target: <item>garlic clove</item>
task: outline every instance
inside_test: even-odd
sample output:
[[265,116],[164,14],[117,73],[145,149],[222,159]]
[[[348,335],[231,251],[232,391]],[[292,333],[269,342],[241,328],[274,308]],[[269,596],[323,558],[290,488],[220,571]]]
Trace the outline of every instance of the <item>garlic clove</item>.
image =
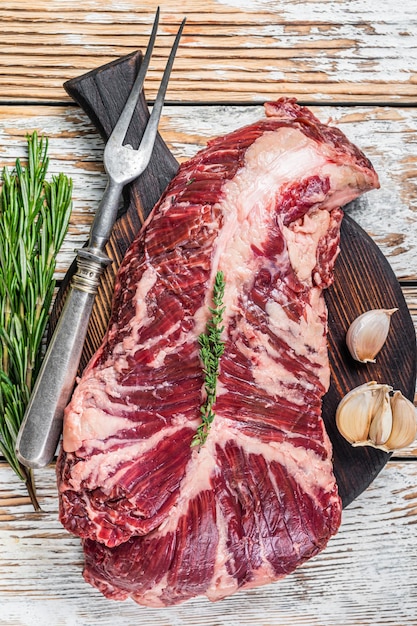
[[413,442],[417,436],[417,414],[414,405],[400,391],[396,391],[391,395],[393,390],[391,386],[372,381],[352,389],[340,402],[336,412],[336,424],[342,436],[354,446],[371,446],[388,452],[405,447]]
[[346,344],[353,358],[361,363],[375,362],[375,358],[383,346],[387,338],[390,326],[391,317],[398,309],[395,308],[391,309],[372,309],[362,314],[353,321],[348,330],[346,336]]
[[387,385],[385,389],[380,389],[375,397],[373,412],[373,417],[370,424],[368,438],[371,443],[376,446],[380,446],[386,443],[391,434],[393,421],[390,397],[389,394],[390,388]]
[[339,431],[345,439],[354,445],[366,445],[372,420],[375,414],[375,408],[382,406],[381,395],[388,395],[392,387],[372,381],[354,388],[346,394],[337,407],[336,416],[336,424]]
[[390,435],[385,444],[386,449],[390,451],[403,448],[411,444],[415,439],[417,435],[417,420],[416,411],[413,403],[406,398],[400,391],[395,391],[391,399],[392,419],[392,427]]

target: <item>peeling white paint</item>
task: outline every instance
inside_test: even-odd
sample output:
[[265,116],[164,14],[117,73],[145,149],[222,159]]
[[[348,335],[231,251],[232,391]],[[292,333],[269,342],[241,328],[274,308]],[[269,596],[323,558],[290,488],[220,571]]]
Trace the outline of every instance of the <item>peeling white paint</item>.
[[[375,23],[382,21],[391,21],[394,8],[392,0],[381,0],[377,3],[372,0],[357,0],[326,2],[318,0],[313,2],[298,0],[278,0],[274,1],[268,0],[216,0],[217,4],[251,12],[271,12],[281,16],[289,22],[304,22],[341,23],[357,22],[361,19]],[[395,14],[396,21],[406,24],[410,18],[415,19],[415,5],[414,0],[404,0],[399,6]]]
[[276,69],[272,66],[266,66],[265,65],[264,70],[269,73],[269,78],[270,80],[279,81],[283,81],[287,78],[286,77],[285,73],[281,71]]
[[109,15],[108,13],[98,12],[87,12],[84,17],[84,21],[88,23],[95,23],[100,24],[105,23],[109,23],[110,19]]

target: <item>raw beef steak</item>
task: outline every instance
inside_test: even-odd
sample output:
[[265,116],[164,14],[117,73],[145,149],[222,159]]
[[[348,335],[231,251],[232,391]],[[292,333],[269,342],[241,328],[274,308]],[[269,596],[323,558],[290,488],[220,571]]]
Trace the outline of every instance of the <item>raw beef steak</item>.
[[[67,529],[83,538],[86,558],[84,578],[112,599],[131,597],[139,603],[155,606],[174,604],[203,593],[215,601],[236,591],[279,579],[324,548],[340,524],[341,506],[333,473],[331,447],[321,416],[321,402],[330,382],[326,340],[327,318],[322,290],[330,284],[338,249],[341,206],[379,183],[370,161],[338,130],[324,125],[306,108],[298,106],[292,99],[267,104],[265,119],[215,140],[181,168],[126,255],[117,279],[112,316],[104,342],[81,377],[65,415],[63,446],[57,465],[61,521]],[[201,420],[200,408],[204,400],[204,380],[198,340],[209,318],[215,275],[221,270],[225,277],[223,332],[225,347],[220,363],[214,421],[204,446],[190,446]]]

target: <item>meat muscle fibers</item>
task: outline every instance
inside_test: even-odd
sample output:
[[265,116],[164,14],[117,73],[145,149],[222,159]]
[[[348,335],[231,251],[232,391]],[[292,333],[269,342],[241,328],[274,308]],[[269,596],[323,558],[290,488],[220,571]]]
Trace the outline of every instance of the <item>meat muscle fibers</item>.
[[[132,598],[143,605],[168,606],[202,594],[215,601],[234,592],[277,580],[323,549],[340,524],[341,504],[333,472],[331,445],[321,417],[321,400],[329,385],[326,309],[322,292],[332,281],[334,263],[338,252],[341,206],[379,183],[370,161],[337,129],[324,125],[306,108],[287,98],[265,105],[266,118],[215,140],[181,167],[127,253],[118,274],[112,315],[104,341],[84,372],[65,414],[63,444],[57,465],[61,521],[68,530],[82,538],[85,554],[84,578],[111,599]],[[214,280],[219,270],[224,273],[223,354],[220,359],[214,420],[204,446],[190,446],[201,419],[200,408],[204,402],[204,375],[197,342],[209,319]]]

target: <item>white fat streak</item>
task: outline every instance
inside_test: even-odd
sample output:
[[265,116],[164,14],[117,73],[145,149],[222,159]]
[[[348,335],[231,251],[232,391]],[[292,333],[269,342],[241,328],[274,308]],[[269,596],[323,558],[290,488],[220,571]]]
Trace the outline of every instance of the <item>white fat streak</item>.
[[[230,552],[227,545],[229,524],[225,511],[223,511],[217,502],[216,511],[216,519],[219,536],[215,558],[214,571],[214,575],[205,593],[208,598],[212,601],[217,601],[234,593],[238,590],[238,583],[237,578],[229,573],[228,564],[230,567]],[[247,583],[242,588],[247,588],[254,587],[274,581],[277,577],[265,552],[263,543],[260,540],[259,549],[263,558],[261,566],[254,572],[252,583]]]
[[120,347],[123,353],[132,353],[136,348],[138,344],[137,336],[139,329],[151,323],[152,318],[148,316],[147,305],[146,299],[150,291],[154,286],[158,278],[158,274],[154,267],[149,264],[147,268],[143,273],[138,283],[135,295],[135,315],[130,321],[130,325],[132,331],[130,335],[123,339],[122,345]]
[[334,485],[333,467],[331,459],[331,444],[323,425],[318,432],[320,441],[323,441],[328,456],[323,459],[311,448],[295,446],[288,440],[277,442],[263,442],[253,437],[244,434],[236,428],[233,422],[217,413],[205,446],[210,442],[211,437],[218,445],[225,446],[229,440],[243,448],[247,456],[252,455],[262,456],[268,464],[275,462],[279,463],[298,484],[302,485],[304,490],[319,507],[319,501],[316,496],[322,491],[327,492],[332,490]]
[[[327,343],[322,321],[326,318],[326,310],[324,301],[319,288],[312,288],[310,292],[310,302],[306,305],[305,316],[295,322],[288,317],[284,307],[273,300],[269,300],[266,306],[266,312],[268,316],[268,326],[272,332],[279,336],[287,343],[295,361],[300,357],[306,357],[311,365],[311,369],[315,372],[323,386],[327,389],[329,382]],[[245,319],[241,318],[238,322],[234,333],[236,337],[234,344],[241,354],[251,359],[253,363],[252,373],[257,386],[265,390],[271,398],[271,404],[274,398],[281,396],[290,397],[292,402],[297,405],[304,406],[305,398],[301,390],[289,389],[292,385],[303,385],[304,389],[310,389],[310,385],[282,364],[280,355],[271,344],[269,335],[249,324]],[[228,391],[218,380],[218,396]],[[243,335],[250,343],[249,347],[240,339]]]
[[302,282],[311,282],[312,272],[317,262],[317,246],[322,236],[324,236],[328,229],[330,220],[330,216],[328,210],[317,210],[310,214],[306,214],[303,219],[291,224],[287,227],[283,226],[283,231],[286,241],[291,264],[298,278]]
[[[305,404],[305,396],[301,389],[295,389],[290,387],[293,385],[302,385],[304,389],[309,389],[310,385],[306,381],[300,380],[296,373],[291,372],[279,363],[278,356],[274,356],[274,350],[267,342],[267,338],[260,333],[258,334],[260,342],[257,346],[262,346],[262,349],[254,355],[253,348],[249,348],[239,341],[236,344],[242,354],[250,357],[254,357],[252,371],[255,383],[257,387],[266,391],[271,399],[270,404],[271,408],[276,399],[280,397],[284,397],[291,401],[294,405],[301,407]],[[218,383],[220,395],[228,392],[227,388],[223,389],[223,385],[220,380]]]
[[[216,243],[212,264],[210,282],[205,303],[198,312],[196,318],[198,331],[203,333],[207,319],[207,312],[210,305],[216,272],[222,270],[226,277],[224,299],[225,310],[223,322],[226,329],[229,321],[239,309],[238,302],[245,285],[250,285],[260,263],[265,263],[264,259],[255,257],[252,250],[253,245],[261,247],[266,237],[274,214],[277,194],[287,181],[315,174],[326,166],[326,156],[317,150],[317,146],[300,131],[292,128],[281,128],[275,131],[267,132],[257,139],[246,152],[244,165],[234,178],[224,184],[221,198],[218,204],[225,220]],[[292,231],[289,243],[294,269],[300,271],[300,278],[311,284],[311,273],[316,263],[316,252],[318,242],[327,229],[329,222],[328,211],[317,211],[296,226],[297,234]],[[253,370],[258,384],[274,397],[277,392],[277,383],[280,377],[287,379],[291,374],[284,371],[274,359],[267,337],[241,320],[238,330],[246,337],[254,336],[253,345],[261,345],[266,352],[257,356],[259,363]],[[309,319],[308,323],[312,322],[311,345],[321,351],[322,325],[315,323],[316,319]],[[293,337],[288,337],[289,343],[300,351],[300,328],[292,328]],[[294,402],[302,405],[303,399],[294,392]],[[277,318],[277,309],[272,307],[269,312]],[[278,317],[286,326],[285,313]],[[272,321],[279,335],[283,331]],[[303,259],[299,247],[304,250]],[[303,328],[308,324],[301,321]],[[319,196],[317,202],[325,199]],[[219,395],[223,391],[220,384]],[[324,307],[319,306],[320,313]],[[279,263],[278,255],[275,261]],[[318,338],[313,337],[318,332]]]
[[[182,332],[176,342],[168,346],[166,341],[163,342],[163,347],[157,347],[161,342],[161,335],[153,335],[144,342],[140,343],[138,338],[140,330],[152,324],[154,318],[149,316],[147,306],[147,298],[158,279],[158,273],[152,265],[148,265],[141,278],[138,284],[135,296],[135,315],[130,321],[131,333],[122,340],[119,344],[114,347],[113,352],[115,359],[114,367],[120,372],[128,367],[126,356],[133,356],[137,350],[153,350],[153,360],[147,363],[148,367],[158,368],[163,366],[166,356],[178,352],[181,346],[191,341],[194,341],[197,334],[188,332]],[[178,321],[170,327],[164,338],[168,339],[170,335],[176,333],[181,326],[182,322]]]
[[151,589],[146,590],[140,593],[131,595],[132,599],[136,601],[140,604],[155,608],[166,608],[166,604],[162,600],[161,598],[164,594],[165,590],[169,587],[168,578],[168,573],[166,573],[161,579],[158,583],[154,584]]
[[64,430],[64,450],[67,452],[72,452],[80,448],[83,442],[98,442],[103,441],[110,437],[115,433],[128,428],[131,423],[124,418],[115,416],[97,408],[90,407],[83,410],[80,419],[80,414],[72,411],[66,420]]
[[[329,383],[329,376],[327,342],[324,330],[323,323],[327,316],[327,312],[320,288],[312,288],[310,292],[310,301],[305,312],[305,317],[296,322],[289,319],[283,307],[272,299],[266,304],[266,311],[269,316],[269,324],[272,332],[283,337],[293,351],[296,356],[308,358],[312,365],[316,364],[320,366],[315,370],[323,386],[327,390]],[[276,375],[281,375],[284,381],[288,379],[289,373],[276,371]],[[274,367],[280,367],[276,363]]]
[[189,502],[196,498],[202,491],[211,491],[212,487],[211,480],[216,468],[215,449],[215,442],[213,437],[209,437],[201,448],[195,448],[192,452],[191,457],[187,466],[185,475],[181,483],[180,492],[177,502],[169,511],[164,521],[158,529],[159,533],[163,536],[168,533],[174,532],[177,527],[180,518],[187,513]]
[[[204,491],[212,491],[212,478],[217,469],[215,446],[219,441],[219,436],[224,439],[224,433],[219,430],[219,424],[222,420],[217,416],[211,428],[211,431],[204,445],[199,449],[194,450],[187,467],[184,479],[181,484],[179,497],[176,503],[169,511],[164,521],[158,529],[158,535],[163,536],[175,532],[181,517],[187,514],[188,508],[191,501]],[[216,503],[216,526],[219,538],[216,550],[214,569],[215,577],[211,582],[205,594],[210,598],[215,600],[235,592],[237,588],[237,580],[227,571],[227,563],[231,555],[227,549],[228,531],[228,523],[217,501]]]
[[[175,344],[172,344],[156,351],[153,360],[147,364],[150,367],[158,368],[163,366],[166,356],[177,353],[182,345],[191,342],[195,343],[194,337],[195,333],[186,332],[182,332],[179,337]],[[181,326],[181,322],[178,322],[172,326],[169,333],[166,335],[168,336],[177,331],[180,326]],[[196,353],[198,348],[196,343]],[[152,345],[149,339],[149,345]]]
[[[254,142],[246,152],[244,165],[237,173],[235,177],[224,184],[221,198],[218,205],[223,215],[224,222],[217,241],[213,256],[210,283],[207,292],[207,300],[202,310],[206,311],[209,306],[216,273],[221,269],[226,277],[225,293],[223,301],[226,308],[224,319],[225,327],[228,318],[236,312],[237,302],[242,292],[242,286],[251,282],[258,263],[263,262],[255,258],[252,251],[252,245],[261,247],[266,238],[275,209],[276,196],[282,186],[290,180],[307,177],[314,174],[326,163],[325,156],[317,150],[315,143],[311,141],[298,129],[290,128],[281,128],[275,131],[266,132]],[[201,318],[205,319],[202,312]]]
[[221,508],[217,501],[216,506],[216,524],[218,532],[218,543],[215,557],[214,570],[214,575],[206,591],[207,597],[213,601],[226,597],[236,592],[238,588],[237,579],[233,576],[231,576],[227,568],[227,564],[230,558],[230,554],[227,545],[229,524],[224,512]]
[[[121,362],[118,368],[127,367],[126,356],[129,355],[133,356],[138,351],[154,349],[154,355],[153,360],[148,363],[148,367],[158,367],[162,366],[166,355],[178,351],[179,346],[187,340],[189,336],[187,333],[181,333],[180,338],[175,345],[167,346],[165,341],[163,349],[156,349],[162,338],[160,335],[154,335],[150,337],[145,342],[139,343],[137,336],[140,329],[147,325],[146,322],[139,324],[132,324],[132,334],[124,338],[121,343],[117,345],[113,352],[121,356]],[[169,328],[169,332],[164,335],[164,339],[167,339],[172,334],[176,332],[181,326],[181,321],[178,321]],[[150,318],[147,322],[151,322]]]
[[[185,424],[191,428],[197,428],[197,423],[190,422],[183,414],[178,414],[171,423],[171,425],[161,429],[148,438],[139,440],[129,444],[119,446],[117,450],[113,450],[108,454],[105,452],[91,456],[85,460],[74,465],[69,483],[70,487],[75,490],[79,490],[81,486],[81,482],[85,480],[85,489],[94,488],[98,485],[107,493],[111,491],[113,485],[118,484],[126,470],[123,468],[113,474],[114,469],[124,462],[133,460],[139,458],[145,453],[152,449],[156,448],[161,441],[167,438],[172,438]],[[91,441],[95,448],[99,448],[101,442],[97,441]]]
[[[115,374],[108,368],[101,373],[101,379],[95,378],[88,378],[86,384],[83,380],[76,390],[65,412],[63,428],[63,449],[67,452],[73,452],[81,447],[84,441],[92,439],[95,441],[102,438],[106,438],[116,432],[126,427],[126,420],[104,412],[104,408],[113,408],[113,403],[109,400],[106,390],[105,377],[113,379]],[[86,385],[86,390],[80,394],[80,390]]]
[[[130,406],[126,401],[126,392],[147,391],[152,387],[145,385],[137,385],[127,388],[118,384],[116,374],[120,369],[120,359],[116,359],[115,367],[108,367],[101,370],[93,376],[83,379],[73,395],[71,402],[66,410],[63,431],[63,447],[66,452],[74,452],[83,446],[104,449],[108,438],[118,432],[135,426],[136,422],[116,415],[118,413],[135,413],[137,409],[136,405]],[[124,403],[118,403],[115,398],[124,398]]]

